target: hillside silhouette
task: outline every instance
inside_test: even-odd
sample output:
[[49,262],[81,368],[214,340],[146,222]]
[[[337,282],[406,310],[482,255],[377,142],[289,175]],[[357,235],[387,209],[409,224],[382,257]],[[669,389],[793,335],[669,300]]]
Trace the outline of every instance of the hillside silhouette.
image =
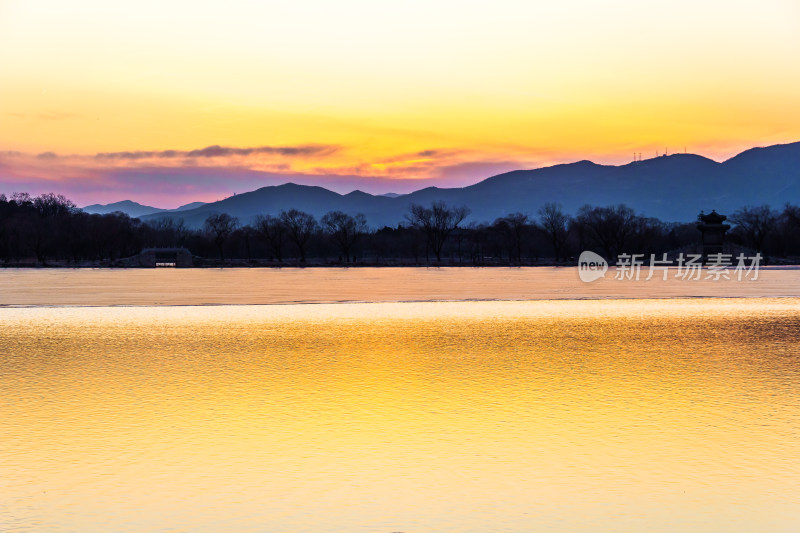
[[729,212],[744,205],[767,204],[777,206],[800,200],[800,142],[748,150],[722,163],[695,154],[678,154],[656,157],[619,166],[597,164],[587,160],[530,170],[518,170],[490,177],[476,184],[460,188],[429,187],[405,195],[374,195],[359,191],[341,194],[320,187],[291,184],[265,187],[193,208],[138,214],[126,211],[124,202],[116,203],[120,210],[147,220],[159,218],[183,219],[188,227],[200,227],[210,214],[227,213],[247,223],[259,214],[276,214],[287,208],[295,208],[319,217],[334,209],[350,214],[363,213],[371,227],[394,226],[404,221],[411,204],[426,204],[440,200],[452,205],[466,205],[472,211],[467,221],[490,221],[513,212],[534,213],[546,202],[560,203],[567,212],[575,213],[584,204],[605,205],[624,203],[642,214],[668,221],[692,221],[701,210],[715,209],[720,212]]

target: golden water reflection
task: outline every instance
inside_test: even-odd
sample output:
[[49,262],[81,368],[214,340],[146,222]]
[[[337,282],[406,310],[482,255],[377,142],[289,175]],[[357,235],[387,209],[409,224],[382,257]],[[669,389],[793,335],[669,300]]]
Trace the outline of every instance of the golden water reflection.
[[29,308],[0,310],[1,369],[0,523],[8,531],[539,531],[793,531],[800,523],[800,303],[797,299],[711,299],[707,300],[625,300],[124,308]]

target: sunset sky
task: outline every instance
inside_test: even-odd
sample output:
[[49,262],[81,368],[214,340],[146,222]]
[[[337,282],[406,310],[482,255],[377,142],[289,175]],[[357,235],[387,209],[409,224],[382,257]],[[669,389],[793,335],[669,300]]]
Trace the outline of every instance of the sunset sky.
[[652,158],[657,152],[685,150],[722,161],[749,147],[800,141],[800,0],[721,0],[654,2],[639,0],[492,1],[305,1],[261,2],[139,1],[135,2],[0,0],[0,192],[62,192],[80,204],[128,199],[170,208],[193,200],[210,201],[263,186],[291,181],[325,186],[337,191],[406,192],[430,185],[461,186],[504,171],[584,159],[615,164],[629,163],[635,151]]

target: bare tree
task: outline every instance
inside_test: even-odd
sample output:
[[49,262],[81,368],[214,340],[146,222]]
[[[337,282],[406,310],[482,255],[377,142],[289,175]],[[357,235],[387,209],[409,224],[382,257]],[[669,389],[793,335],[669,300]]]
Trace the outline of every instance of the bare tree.
[[14,203],[18,206],[32,205],[33,199],[28,192],[14,192],[11,196],[10,201]]
[[580,209],[576,218],[576,224],[580,226],[580,230],[588,239],[592,243],[596,244],[609,259],[615,258],[619,253],[627,251],[624,248],[631,236],[635,233],[637,225],[637,217],[633,210],[623,204],[614,206],[602,207],[593,207],[586,205]]
[[517,261],[517,263],[521,263],[521,246],[529,216],[518,212],[496,219],[491,228],[502,235],[505,241],[509,256],[509,262]]
[[251,263],[253,259],[252,248],[252,242],[256,236],[256,232],[253,227],[248,224],[237,229],[233,234],[233,238],[238,240],[243,244],[246,257],[248,263]]
[[283,244],[286,232],[286,228],[280,218],[269,215],[257,215],[255,222],[255,228],[259,235],[270,247],[274,256],[278,262],[282,262]]
[[153,235],[150,239],[153,246],[158,247],[183,247],[188,236],[189,231],[182,218],[176,219],[168,217],[164,217],[153,220],[148,220],[144,225],[152,230]]
[[291,209],[287,211],[280,212],[280,219],[286,228],[289,236],[297,247],[300,257],[300,261],[304,263],[306,260],[306,248],[309,240],[317,229],[318,225],[313,215],[296,209]]
[[633,231],[629,236],[627,243],[630,250],[624,250],[633,253],[642,253],[647,257],[656,252],[656,249],[666,245],[670,229],[669,225],[655,218],[636,215],[632,223]]
[[434,201],[429,208],[416,204],[411,205],[410,212],[405,218],[416,228],[420,229],[425,233],[428,245],[436,257],[437,262],[441,262],[441,252],[448,237],[470,213],[469,209],[465,206],[455,207],[448,207],[444,201]]
[[486,228],[484,224],[479,224],[473,221],[468,225],[468,244],[470,248],[470,254],[473,264],[479,264],[483,262],[485,254],[485,250],[487,243]]
[[321,220],[322,224],[326,231],[336,243],[341,250],[346,263],[350,263],[350,251],[360,236],[367,232],[366,218],[360,212],[353,217],[341,211],[332,211],[325,214]]
[[544,232],[553,248],[556,262],[565,258],[563,253],[570,231],[570,217],[563,212],[561,205],[554,203],[547,203],[539,209],[539,221],[541,230]]
[[798,206],[787,203],[781,216],[786,219],[788,223],[796,228],[800,229],[800,206]]
[[39,212],[40,216],[47,217],[53,217],[65,215],[73,213],[76,209],[76,205],[63,195],[52,193],[45,193],[33,199],[32,203],[35,209]]
[[736,226],[734,231],[740,234],[745,244],[753,248],[758,252],[763,252],[766,240],[775,229],[777,224],[778,214],[767,205],[756,206],[740,208],[731,215],[730,219]]
[[221,263],[224,266],[224,244],[225,242],[238,225],[238,219],[225,213],[211,215],[204,221],[204,228],[206,232],[214,241],[219,251]]
[[28,238],[39,263],[44,264],[46,256],[51,252],[58,234],[57,228],[65,222],[68,216],[76,211],[76,205],[64,196],[51,193],[46,193],[34,198],[27,196],[20,195],[23,204],[32,206],[37,216],[30,220],[30,232]]

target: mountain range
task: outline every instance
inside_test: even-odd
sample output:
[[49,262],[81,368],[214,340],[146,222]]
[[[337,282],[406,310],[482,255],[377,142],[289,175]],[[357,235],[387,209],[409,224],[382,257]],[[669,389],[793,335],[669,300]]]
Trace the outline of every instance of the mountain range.
[[158,208],[140,204],[136,202],[127,200],[117,202],[108,204],[93,204],[82,208],[83,211],[92,214],[106,214],[114,212],[123,212],[134,218],[138,218],[153,214],[162,213],[170,213],[184,211],[198,208],[206,204],[203,202],[193,202],[181,206],[172,210]]
[[189,227],[200,227],[210,214],[224,212],[237,217],[244,223],[249,223],[258,214],[278,214],[282,209],[296,208],[310,213],[318,218],[328,211],[339,210],[352,214],[363,213],[371,227],[394,226],[404,221],[411,203],[428,204],[439,199],[453,205],[466,205],[472,211],[467,221],[490,222],[513,211],[534,215],[545,202],[560,203],[566,212],[574,213],[585,204],[602,206],[623,203],[635,209],[638,213],[668,221],[693,221],[702,210],[729,214],[742,206],[766,204],[778,209],[787,202],[800,204],[800,142],[747,150],[722,163],[695,154],[678,154],[662,156],[618,166],[596,164],[587,160],[530,170],[518,170],[490,177],[473,185],[459,188],[429,187],[404,195],[373,195],[359,191],[341,195],[321,187],[291,184],[265,187],[215,202],[189,204],[175,210],[161,210],[127,201],[106,206],[90,205],[84,210],[121,210],[145,220],[167,217],[182,218]]

